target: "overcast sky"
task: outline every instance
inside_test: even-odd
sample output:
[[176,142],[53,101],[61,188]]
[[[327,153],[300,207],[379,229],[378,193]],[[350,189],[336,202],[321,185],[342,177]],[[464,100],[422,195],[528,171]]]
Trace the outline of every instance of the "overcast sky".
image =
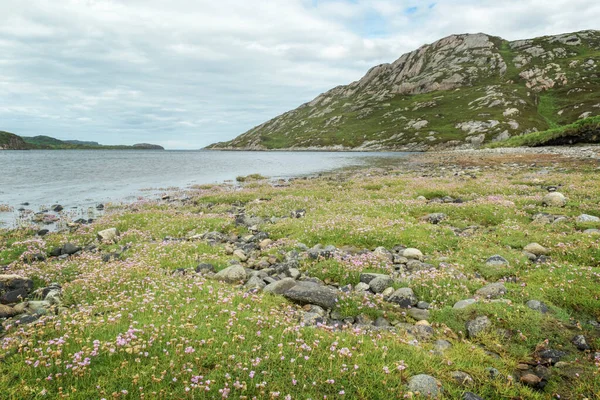
[[450,34],[484,32],[511,40],[588,29],[600,29],[600,0],[234,0],[0,0],[0,129],[26,136],[46,135],[64,139],[94,140],[104,144],[156,143],[172,149],[196,149],[217,141],[228,140],[265,121],[299,105],[335,86],[357,80],[372,66],[397,59],[402,54]]

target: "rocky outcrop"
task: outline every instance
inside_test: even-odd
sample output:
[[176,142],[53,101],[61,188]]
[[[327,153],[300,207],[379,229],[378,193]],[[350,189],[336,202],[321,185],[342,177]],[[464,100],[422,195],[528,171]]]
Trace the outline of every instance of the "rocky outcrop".
[[8,132],[0,131],[0,150],[26,150],[31,148],[22,138],[17,135]]
[[[269,150],[278,149],[343,151],[352,150],[370,151],[383,150],[425,150],[448,147],[479,147],[482,143],[549,128],[549,121],[559,124],[567,124],[584,117],[600,115],[599,83],[600,60],[593,56],[600,46],[600,31],[584,31],[577,33],[510,42],[483,33],[452,35],[403,55],[392,63],[372,67],[363,78],[348,85],[336,87],[297,108],[254,128],[231,141],[212,145],[209,149],[242,150]],[[562,109],[554,108],[554,102],[546,100],[548,96],[560,96]],[[581,52],[592,54],[582,62]]]

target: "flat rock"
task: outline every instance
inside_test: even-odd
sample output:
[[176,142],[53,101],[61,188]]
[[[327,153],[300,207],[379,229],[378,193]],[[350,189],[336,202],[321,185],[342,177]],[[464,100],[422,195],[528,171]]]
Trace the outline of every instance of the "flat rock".
[[229,267],[222,270],[215,275],[215,279],[229,283],[238,283],[246,280],[247,276],[246,270],[240,265],[234,265]]
[[481,288],[476,291],[476,295],[482,297],[490,299],[494,299],[502,296],[507,293],[507,290],[503,283],[499,282],[495,283],[489,284]]
[[464,299],[466,300],[461,300],[455,303],[453,307],[453,309],[463,309],[471,305],[476,303],[478,301],[475,299]]
[[537,300],[529,300],[526,304],[527,307],[531,309],[539,312],[544,314],[548,312],[549,310],[545,303],[542,302]]
[[576,218],[576,221],[580,223],[593,223],[600,222],[600,218],[596,216],[586,214],[582,214]]
[[328,287],[310,283],[301,282],[296,285],[284,293],[284,297],[298,304],[314,304],[322,307],[326,309],[332,309],[337,305],[338,295],[336,291]]
[[441,383],[435,378],[429,375],[423,374],[419,374],[411,377],[408,382],[408,390],[414,393],[418,392],[421,396],[437,398],[443,393],[443,389]]
[[486,264],[487,266],[498,267],[508,266],[509,262],[503,257],[499,255],[493,255],[486,260]]
[[412,307],[416,305],[418,301],[417,297],[414,294],[413,290],[409,288],[400,288],[395,291],[386,301],[397,304],[404,308]]
[[360,282],[367,284],[371,284],[369,283],[376,278],[390,278],[390,276],[385,274],[364,272],[366,273],[360,273]]
[[536,255],[534,256],[548,255],[550,251],[541,245],[537,243],[530,243],[523,248],[523,251],[530,253]]
[[292,278],[284,278],[284,279],[270,283],[263,289],[264,292],[273,294],[282,295],[290,289],[295,286],[297,282]]

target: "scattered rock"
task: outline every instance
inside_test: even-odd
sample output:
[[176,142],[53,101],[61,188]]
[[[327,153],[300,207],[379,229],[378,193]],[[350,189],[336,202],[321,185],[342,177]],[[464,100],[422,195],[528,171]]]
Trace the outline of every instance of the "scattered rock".
[[450,373],[452,378],[458,385],[463,386],[470,386],[474,384],[474,380],[473,380],[472,376],[462,371],[454,371]]
[[62,247],[60,251],[62,256],[63,255],[72,255],[78,252],[82,249],[80,246],[75,245],[71,243],[67,243],[62,246]]
[[421,251],[417,249],[413,248],[408,248],[403,250],[402,255],[404,257],[408,259],[413,259],[420,260],[420,262],[423,258],[423,255]]
[[425,310],[417,308],[412,308],[408,309],[407,314],[418,321],[425,320],[429,320],[430,316],[430,312],[427,310]]
[[443,389],[441,383],[435,378],[429,375],[422,374],[411,377],[408,382],[408,390],[414,393],[417,392],[423,396],[436,398],[443,393]]
[[376,273],[370,273],[366,272],[368,273],[361,273],[359,278],[362,283],[368,284],[375,279],[378,278],[386,279],[386,278],[390,279],[389,275]]
[[471,305],[476,303],[478,301],[475,299],[464,299],[466,300],[461,300],[454,304],[453,309],[463,309]]
[[382,328],[391,327],[391,325],[388,320],[382,317],[378,317],[373,323],[374,326],[377,327]]
[[503,283],[499,282],[495,283],[489,284],[481,288],[476,291],[476,295],[479,296],[490,299],[494,299],[502,296],[507,293],[507,290]]
[[244,286],[246,289],[255,290],[263,290],[266,286],[265,282],[260,278],[257,276],[252,276],[246,283]]
[[572,343],[576,346],[578,350],[582,351],[586,351],[591,350],[591,348],[587,342],[585,336],[581,335],[577,335],[572,339]]
[[527,386],[533,387],[537,387],[541,381],[542,379],[536,375],[531,373],[529,373],[524,375],[520,377],[520,382],[526,385]]
[[415,306],[417,304],[418,300],[414,294],[413,290],[409,288],[400,288],[393,293],[387,300],[388,302],[395,303],[399,305],[404,308]]
[[559,362],[562,357],[566,356],[567,353],[562,351],[551,349],[547,349],[540,352],[539,355],[541,359],[550,363],[553,365]]
[[119,235],[119,231],[115,228],[108,228],[110,229],[103,230],[99,232],[98,232],[97,236],[100,241],[107,242],[115,242],[117,239]]
[[486,264],[487,266],[496,267],[500,267],[509,266],[509,262],[503,257],[499,255],[494,255],[492,256],[486,260]]
[[434,344],[434,349],[438,351],[442,352],[452,347],[452,344],[449,342],[445,340],[437,340]]
[[204,274],[209,273],[215,272],[215,266],[209,263],[201,263],[195,268],[196,273]]
[[282,295],[290,289],[295,286],[297,282],[291,278],[286,278],[269,284],[264,288],[264,292],[273,294]]
[[480,316],[473,320],[466,322],[466,326],[469,338],[474,338],[478,336],[492,326],[491,322],[487,316]]
[[471,392],[465,392],[463,395],[462,399],[465,400],[484,400],[483,398]]
[[374,279],[370,281],[369,286],[370,290],[374,293],[378,294],[384,292],[387,288],[391,286],[393,282],[390,276],[379,276]]
[[600,217],[595,216],[586,214],[581,214],[581,215],[577,217],[576,221],[580,223],[595,223],[600,222]]
[[438,224],[445,220],[447,217],[447,215],[443,213],[431,213],[433,214],[429,214],[422,218],[424,220],[432,224]]
[[12,307],[8,306],[9,305],[0,304],[0,318],[9,318],[14,316],[18,314],[16,310]]
[[549,310],[545,303],[542,302],[537,300],[529,300],[526,304],[527,307],[533,310],[538,311],[544,314],[548,312]]
[[291,214],[291,218],[300,218],[305,217],[306,214],[306,210],[302,209],[297,209],[299,210],[292,211]]
[[233,252],[233,256],[234,256],[241,261],[244,262],[248,260],[248,258],[246,254],[243,250],[239,249],[238,249]]
[[531,243],[527,245],[526,245],[523,250],[528,253],[534,254],[535,256],[548,255],[550,251],[541,245],[537,243]]
[[322,307],[326,309],[332,309],[336,306],[338,298],[335,290],[324,286],[307,282],[300,282],[284,293],[284,297],[285,297],[294,302],[301,304],[314,304]]
[[215,275],[215,279],[229,283],[238,283],[245,280],[247,276],[246,270],[240,265],[234,265],[229,267],[222,270]]
[[542,201],[542,205],[549,207],[562,207],[566,206],[567,202],[566,198],[562,193],[558,192],[551,192],[549,193],[543,197]]

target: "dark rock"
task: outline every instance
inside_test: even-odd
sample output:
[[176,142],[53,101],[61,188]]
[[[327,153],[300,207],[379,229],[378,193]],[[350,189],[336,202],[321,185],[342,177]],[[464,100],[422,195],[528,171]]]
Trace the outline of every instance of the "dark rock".
[[314,304],[322,307],[326,309],[332,309],[336,306],[338,298],[336,291],[330,288],[311,283],[301,282],[296,285],[284,293],[284,297],[285,297],[294,302],[301,304]]
[[388,320],[382,317],[378,317],[373,324],[374,326],[379,327],[390,327],[391,325]]
[[61,255],[67,254],[68,255],[72,255],[80,251],[81,249],[81,247],[73,244],[71,243],[67,243],[63,245],[61,249]]
[[426,215],[423,219],[424,220],[432,224],[438,224],[445,220],[447,217],[447,215],[443,213],[434,213]]
[[299,209],[291,212],[291,217],[294,218],[300,218],[305,217],[306,213],[306,210],[302,209]]
[[389,275],[377,273],[370,273],[366,272],[368,273],[361,273],[359,278],[360,282],[362,282],[368,284],[373,280],[380,277],[383,278],[390,278]]
[[26,298],[30,291],[24,288],[20,288],[13,290],[9,291],[0,296],[0,303],[5,304],[10,304],[17,303],[22,301]]
[[491,266],[508,266],[509,262],[503,257],[499,255],[493,255],[486,260],[486,265]]
[[539,355],[541,359],[550,363],[553,365],[560,361],[561,358],[567,355],[567,353],[562,351],[552,349],[548,349],[540,352]]
[[483,398],[471,392],[465,392],[463,395],[462,399],[465,400],[484,400]]
[[215,272],[215,266],[209,263],[202,263],[198,265],[195,270],[198,273],[203,274],[213,272]]
[[409,288],[400,288],[393,293],[387,300],[388,302],[395,303],[399,305],[404,308],[406,308],[417,305],[418,300],[414,294],[413,290]]
[[19,317],[18,324],[19,325],[24,325],[32,323],[38,320],[38,319],[42,316],[38,314],[34,314],[32,315],[26,315]]
[[38,231],[37,230],[37,235],[40,236],[44,236],[49,233],[49,230],[47,229],[42,229]]
[[62,250],[59,246],[58,248],[54,248],[49,252],[50,256],[55,257],[61,256]]
[[59,212],[63,210],[64,208],[63,206],[58,204],[59,205],[55,205],[51,207],[52,211],[57,212]]
[[103,262],[109,262],[115,260],[115,261],[120,259],[120,253],[114,252],[110,252],[112,253],[103,254],[101,257],[101,258]]
[[282,295],[289,290],[294,287],[297,283],[294,279],[290,278],[285,278],[281,280],[271,282],[272,278],[266,278],[265,281],[269,284],[264,288],[264,292],[273,294]]
[[104,210],[105,206],[102,204],[98,204],[96,207],[97,210]]
[[585,336],[581,335],[576,335],[578,336],[573,337],[572,342],[577,348],[578,350],[583,351],[591,350],[591,348],[587,342]]

